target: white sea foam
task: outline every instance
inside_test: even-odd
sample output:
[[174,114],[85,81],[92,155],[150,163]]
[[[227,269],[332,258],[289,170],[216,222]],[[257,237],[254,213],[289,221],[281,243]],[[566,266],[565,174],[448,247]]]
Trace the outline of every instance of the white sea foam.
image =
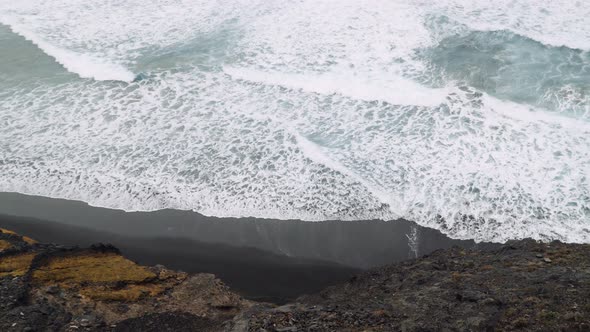
[[[133,83],[132,92],[99,83],[81,86],[74,84],[22,95],[16,92],[3,103],[11,111],[3,112],[0,120],[7,125],[2,132],[3,140],[13,142],[2,153],[2,189],[59,197],[83,199],[97,205],[134,210],[169,208],[194,209],[211,216],[254,216],[274,218],[299,218],[308,220],[406,217],[443,230],[454,236],[484,240],[503,240],[514,237],[558,238],[573,241],[588,241],[584,209],[589,187],[584,184],[589,175],[589,126],[556,115],[524,114],[521,106],[483,95],[481,107],[471,107],[476,92],[453,92],[442,107],[399,106],[356,100],[346,96],[318,94],[271,85],[234,81],[223,75],[193,72],[184,74],[163,74],[157,82]],[[462,223],[463,215],[482,219]],[[46,156],[42,163],[33,162],[39,155]],[[51,115],[43,111],[52,102]],[[535,227],[521,227],[526,222]]]
[[37,35],[23,26],[12,23],[10,19],[0,18],[0,23],[9,25],[12,31],[25,38],[37,46],[45,53],[53,58],[68,71],[78,75],[82,78],[91,78],[97,80],[110,80],[128,82],[134,81],[135,76],[133,73],[123,66],[97,58],[91,55],[79,53],[57,47],[45,41]]
[[425,1],[433,13],[446,15],[453,19],[469,25],[473,29],[484,31],[502,30],[506,29],[538,41],[550,46],[564,46],[584,50],[590,50],[590,7],[582,1],[562,0],[547,1],[527,0],[498,0],[494,1],[482,0],[476,0],[467,2],[460,0],[439,0],[435,1]]
[[235,17],[237,9],[245,18],[258,7],[256,1],[227,1],[221,6],[216,1],[202,0],[164,0],[160,1],[120,0],[101,2],[70,0],[54,0],[48,1],[22,0],[20,1],[0,1],[0,24],[10,26],[12,30],[34,43],[68,70],[85,78],[90,77],[100,80],[113,80],[131,81],[135,77],[131,72],[136,66],[138,59],[160,52],[169,52],[171,47],[180,46],[204,33],[223,28],[224,23]]
[[[494,7],[445,1],[440,6],[429,1],[226,1],[117,1],[105,3],[67,0],[0,2],[0,21],[26,28],[38,41],[32,40],[54,58],[52,48],[89,57],[129,68],[149,68],[144,79],[125,84],[95,80],[43,81],[31,86],[0,86],[0,190],[83,200],[95,205],[134,211],[167,208],[192,209],[207,215],[234,217],[298,218],[303,220],[396,218],[404,217],[459,238],[499,241],[525,237],[590,243],[590,131],[587,113],[586,57],[564,59],[563,63],[579,65],[566,80],[554,79],[543,98],[552,101],[540,106],[514,99],[480,76],[451,81],[449,68],[428,57],[443,39],[466,35],[472,15],[497,25],[487,28],[509,30],[538,40],[560,38],[575,28],[556,24],[561,9],[566,9],[564,21],[577,25],[588,19],[571,10],[544,4],[551,16],[509,11],[507,2],[498,3],[497,15],[490,14]],[[532,68],[549,79],[560,72],[559,53],[546,52],[554,65]],[[572,47],[583,48],[587,30],[583,23],[576,38],[563,39]],[[507,53],[497,52],[485,69],[502,70],[492,66]],[[530,63],[518,64],[501,74],[528,68]],[[546,23],[553,29],[545,34],[535,26]],[[438,19],[440,12],[462,25]],[[461,54],[479,59],[480,53]]]
[[373,101],[385,101],[399,105],[437,106],[444,102],[449,90],[445,89],[435,89],[427,88],[403,77],[397,76],[387,78],[377,77],[365,77],[361,74],[348,74],[344,72],[316,74],[290,74],[260,71],[248,68],[225,67],[223,71],[233,78],[258,83],[283,86],[288,88],[297,89],[307,92],[323,94],[339,94],[362,100]]

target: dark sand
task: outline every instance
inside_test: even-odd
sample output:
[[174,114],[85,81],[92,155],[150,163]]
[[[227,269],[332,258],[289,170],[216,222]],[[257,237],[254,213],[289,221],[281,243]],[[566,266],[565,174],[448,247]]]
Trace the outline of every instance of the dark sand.
[[[313,293],[327,286],[343,282],[362,269],[388,264],[455,245],[463,247],[496,247],[491,244],[476,244],[472,241],[453,240],[435,230],[424,228],[406,220],[388,221],[336,221],[314,222],[270,220],[250,218],[210,218],[191,211],[165,210],[150,212],[130,212],[94,207],[82,202],[0,192],[0,227],[14,230],[45,242],[85,246],[96,242],[111,243],[121,249],[124,255],[142,264],[151,265],[160,264],[183,271],[213,273],[237,291],[250,298],[282,302],[303,294]],[[409,236],[416,234],[415,245],[410,245]]]

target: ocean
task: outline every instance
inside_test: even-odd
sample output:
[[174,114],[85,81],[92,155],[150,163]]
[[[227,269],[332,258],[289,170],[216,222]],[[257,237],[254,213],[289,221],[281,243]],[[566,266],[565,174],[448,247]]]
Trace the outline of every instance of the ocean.
[[77,0],[0,0],[0,191],[85,201],[91,205],[133,211],[152,211],[166,208],[192,210],[208,216],[319,220],[407,219],[460,239],[499,241],[529,237],[542,240],[556,239],[569,242],[590,242],[590,7],[583,1],[500,0],[496,1],[324,0],[261,1],[251,0],[119,0],[99,1]]

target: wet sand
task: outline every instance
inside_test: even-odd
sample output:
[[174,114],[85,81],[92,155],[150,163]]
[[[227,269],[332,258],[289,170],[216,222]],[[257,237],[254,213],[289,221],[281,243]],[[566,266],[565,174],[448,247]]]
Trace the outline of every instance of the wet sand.
[[492,244],[477,244],[472,241],[453,240],[435,230],[421,227],[407,220],[387,221],[342,221],[308,222],[293,220],[271,220],[251,218],[211,218],[191,211],[165,210],[150,212],[127,212],[90,206],[83,202],[24,195],[13,193],[0,193],[0,227],[12,229],[45,242],[85,246],[96,242],[111,243],[120,248],[125,255],[141,264],[153,265],[158,264],[188,272],[206,272],[215,274],[237,291],[250,298],[278,302],[283,302],[303,294],[311,293],[346,280],[363,269],[379,266],[426,254],[438,249],[454,246],[487,248],[496,246]]

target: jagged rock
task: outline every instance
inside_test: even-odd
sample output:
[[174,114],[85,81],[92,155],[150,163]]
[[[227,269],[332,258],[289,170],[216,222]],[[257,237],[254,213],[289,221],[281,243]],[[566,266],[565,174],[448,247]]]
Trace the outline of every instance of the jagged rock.
[[[466,250],[459,248],[435,252],[422,258],[371,270],[352,279],[346,284],[329,288],[318,294],[299,298],[296,303],[273,310],[264,310],[256,312],[236,323],[248,326],[248,331],[275,330],[293,327],[300,331],[518,331],[526,330],[543,331],[585,330],[590,324],[590,245],[566,244],[555,242],[547,244],[529,240],[511,241],[509,245],[493,251]],[[530,260],[542,251],[541,260]]]
[[212,274],[188,274],[167,269],[163,266],[144,267],[126,259],[113,246],[101,244],[86,248],[68,247],[39,243],[10,232],[0,231],[0,241],[6,241],[0,254],[0,331],[24,331],[27,327],[35,331],[328,331],[478,331],[491,330],[506,331],[529,330],[537,331],[586,330],[590,327],[590,245],[554,243],[546,244],[530,240],[513,241],[495,251],[481,251],[456,248],[436,252],[418,259],[374,269],[350,279],[349,283],[329,288],[315,295],[303,296],[293,303],[278,307],[268,304],[258,304],[242,299]]
[[[0,252],[0,331],[22,331],[27,327],[33,330],[116,330],[123,331],[130,326],[138,327],[143,323],[156,324],[173,322],[173,326],[206,326],[210,330],[219,330],[222,321],[233,317],[239,310],[250,307],[251,303],[234,294],[220,281],[210,274],[194,275],[190,279],[186,273],[169,270],[162,266],[152,268],[141,266],[123,257],[117,248],[107,244],[97,244],[88,248],[66,247],[48,244],[38,244],[34,240],[20,236],[12,232],[0,232],[0,241],[6,241],[10,246],[10,250]],[[22,325],[17,321],[25,321],[27,326]]]

